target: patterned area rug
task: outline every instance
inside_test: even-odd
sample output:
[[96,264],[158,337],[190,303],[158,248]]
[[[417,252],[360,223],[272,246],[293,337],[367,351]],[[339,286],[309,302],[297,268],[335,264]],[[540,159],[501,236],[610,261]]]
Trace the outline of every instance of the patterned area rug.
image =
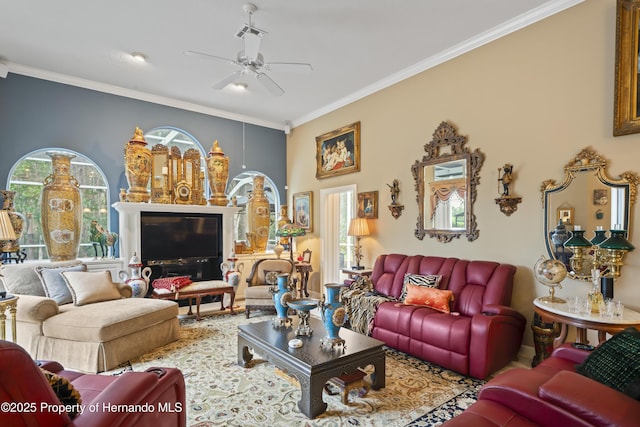
[[[221,426],[333,426],[436,426],[475,401],[475,394],[483,382],[466,377],[393,350],[387,350],[386,369],[386,387],[380,390],[370,390],[366,396],[351,395],[350,405],[342,404],[339,395],[324,394],[323,398],[328,405],[327,412],[310,421],[297,408],[300,392],[295,381],[269,363],[258,363],[247,369],[237,365],[237,325],[268,320],[271,316],[256,316],[246,319],[244,315],[222,314],[208,317],[197,323],[194,319],[181,319],[182,339],[132,361],[109,374],[117,374],[127,370],[142,371],[152,366],[178,367],[184,374],[187,392],[187,424],[192,427]],[[261,358],[257,353],[254,358]]]

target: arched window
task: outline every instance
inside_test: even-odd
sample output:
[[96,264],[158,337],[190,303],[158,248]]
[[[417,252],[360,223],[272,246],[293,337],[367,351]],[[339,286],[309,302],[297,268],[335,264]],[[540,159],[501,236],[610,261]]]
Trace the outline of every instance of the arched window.
[[240,174],[229,180],[227,187],[227,197],[231,200],[235,196],[237,206],[242,208],[234,220],[235,235],[234,240],[245,240],[247,231],[247,216],[246,207],[249,195],[253,189],[253,178],[257,175],[265,175],[264,188],[265,195],[269,201],[270,211],[270,222],[268,244],[269,250],[275,245],[276,241],[277,213],[279,212],[280,202],[279,192],[274,182],[265,174],[255,171],[248,171]]
[[31,152],[24,156],[15,163],[9,174],[8,189],[15,192],[14,201],[15,211],[24,215],[25,221],[22,234],[19,240],[20,247],[27,255],[27,260],[49,259],[42,235],[41,220],[40,197],[44,181],[52,172],[51,158],[45,153],[51,151],[64,152],[75,155],[71,162],[71,173],[79,183],[82,197],[83,221],[83,227],[78,257],[95,257],[95,250],[89,241],[91,220],[97,220],[103,227],[108,228],[109,224],[109,190],[108,183],[102,170],[89,158],[72,150],[56,148],[48,148]]

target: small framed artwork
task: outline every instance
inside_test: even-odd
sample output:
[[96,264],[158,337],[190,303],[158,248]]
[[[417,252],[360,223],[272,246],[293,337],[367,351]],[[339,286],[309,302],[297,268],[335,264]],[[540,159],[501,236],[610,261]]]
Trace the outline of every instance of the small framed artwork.
[[320,179],[338,175],[346,174],[360,171],[360,121],[316,137],[316,157],[317,163],[316,178]]
[[558,219],[561,220],[564,225],[571,225],[573,224],[574,216],[574,208],[560,208],[557,210],[558,214]]
[[358,193],[358,208],[357,215],[359,218],[376,219],[378,218],[378,191],[372,191],[370,192],[366,192]]
[[313,201],[312,192],[305,192],[297,193],[293,195],[294,219],[294,224],[299,227],[304,229],[310,233],[312,230],[312,225]]
[[606,189],[594,189],[593,192],[593,204],[596,205],[606,205],[608,202],[608,190]]

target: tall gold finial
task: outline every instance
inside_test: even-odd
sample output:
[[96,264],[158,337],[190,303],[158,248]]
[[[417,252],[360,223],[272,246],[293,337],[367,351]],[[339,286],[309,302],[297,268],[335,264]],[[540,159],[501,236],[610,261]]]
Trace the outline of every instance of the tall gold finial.
[[134,132],[134,134],[131,140],[133,142],[141,142],[146,144],[146,140],[145,140],[143,131],[138,127],[136,125],[136,128]]
[[210,150],[209,154],[212,155],[224,155],[224,153],[220,147],[218,141],[219,140],[215,140],[211,150]]

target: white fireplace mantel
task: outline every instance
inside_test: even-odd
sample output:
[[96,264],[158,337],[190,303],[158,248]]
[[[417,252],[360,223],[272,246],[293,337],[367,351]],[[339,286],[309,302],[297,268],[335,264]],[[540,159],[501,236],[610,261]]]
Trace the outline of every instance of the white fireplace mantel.
[[242,208],[234,207],[202,206],[196,205],[160,204],[150,203],[117,202],[111,205],[119,213],[119,234],[120,256],[124,261],[126,266],[134,252],[140,256],[141,252],[140,223],[141,212],[161,212],[184,213],[198,213],[223,214],[223,250],[222,255],[224,259],[229,255],[234,247],[234,229],[233,225],[234,215]]

